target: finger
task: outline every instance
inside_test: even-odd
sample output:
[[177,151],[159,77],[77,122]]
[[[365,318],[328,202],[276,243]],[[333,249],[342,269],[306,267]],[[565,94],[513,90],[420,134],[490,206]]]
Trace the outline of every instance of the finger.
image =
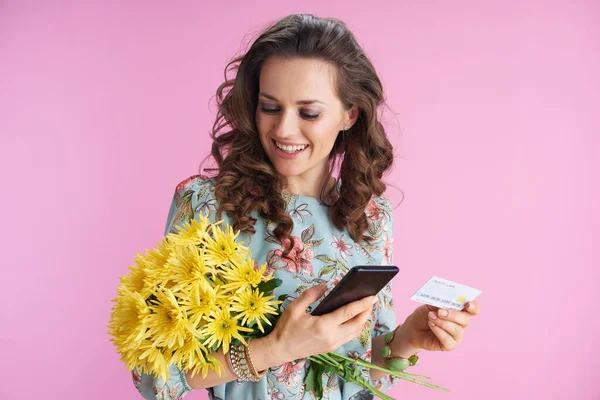
[[371,309],[361,312],[351,319],[345,322],[341,326],[342,331],[341,334],[345,339],[344,344],[352,340],[360,335],[364,326],[368,319],[371,314]]
[[470,320],[471,316],[469,313],[452,309],[440,309],[433,315],[436,317],[444,320],[453,322],[465,328],[469,325]]
[[463,310],[471,314],[472,315],[478,315],[480,312],[480,303],[476,301],[471,301],[466,304]]
[[358,300],[354,301],[344,306],[340,307],[334,311],[328,314],[325,314],[323,317],[329,321],[336,324],[336,325],[340,325],[349,320],[353,318],[357,315],[365,311],[369,311],[370,312],[375,301],[377,301],[377,296],[368,296]]
[[[433,320],[429,319],[429,325],[431,329],[438,338],[445,349],[449,350],[452,349],[462,342],[464,334],[464,328],[457,324],[453,322],[439,319]],[[440,330],[442,331],[437,331],[436,328]]]
[[317,285],[305,290],[301,295],[287,307],[290,308],[295,312],[306,312],[306,310],[309,306],[320,298],[324,294],[327,289],[327,286],[325,282],[323,282]]

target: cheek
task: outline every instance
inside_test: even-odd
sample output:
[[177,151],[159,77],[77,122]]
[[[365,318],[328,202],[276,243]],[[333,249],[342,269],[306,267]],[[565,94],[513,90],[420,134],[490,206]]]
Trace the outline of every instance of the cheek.
[[328,124],[322,126],[316,127],[316,126],[306,132],[306,136],[315,144],[322,148],[326,148],[329,150],[332,148],[338,135],[338,132],[333,124]]

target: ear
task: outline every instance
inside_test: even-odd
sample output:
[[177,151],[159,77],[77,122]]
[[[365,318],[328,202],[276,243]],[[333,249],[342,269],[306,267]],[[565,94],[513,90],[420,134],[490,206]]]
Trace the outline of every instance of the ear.
[[341,128],[347,130],[348,130],[355,124],[357,120],[359,115],[359,111],[358,106],[354,105],[349,109],[350,110],[344,111],[344,126]]

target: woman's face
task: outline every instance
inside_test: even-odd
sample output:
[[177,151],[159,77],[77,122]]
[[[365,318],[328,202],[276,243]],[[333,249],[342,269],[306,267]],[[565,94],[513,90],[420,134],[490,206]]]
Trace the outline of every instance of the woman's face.
[[327,173],[327,161],[340,129],[349,129],[358,115],[356,106],[346,112],[334,90],[335,68],[329,64],[319,60],[303,58],[289,59],[278,57],[271,57],[264,64],[260,73],[258,105],[256,113],[256,122],[262,144],[268,156],[278,173],[286,177],[294,193],[316,196],[320,188],[318,186],[324,173]]

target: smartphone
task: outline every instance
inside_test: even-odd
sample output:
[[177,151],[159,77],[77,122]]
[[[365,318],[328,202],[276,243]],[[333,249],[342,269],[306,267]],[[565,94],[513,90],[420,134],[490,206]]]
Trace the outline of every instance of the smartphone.
[[342,306],[365,297],[375,295],[399,272],[399,268],[395,266],[381,265],[362,265],[351,268],[335,287],[331,291],[317,306],[310,314],[316,316],[326,314],[333,311]]

